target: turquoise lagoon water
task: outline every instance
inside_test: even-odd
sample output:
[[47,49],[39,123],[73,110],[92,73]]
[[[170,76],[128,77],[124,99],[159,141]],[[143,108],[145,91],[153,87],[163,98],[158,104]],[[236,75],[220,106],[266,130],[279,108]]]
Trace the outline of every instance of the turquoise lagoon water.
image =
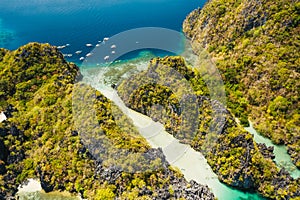
[[71,196],[71,195],[67,193],[67,194],[59,192],[48,193],[42,192],[36,191],[38,192],[32,192],[24,194],[19,194],[19,200],[80,200],[80,198],[79,197]]
[[265,146],[273,146],[274,148],[274,152],[275,158],[274,160],[277,165],[279,168],[283,168],[284,167],[290,174],[294,179],[296,179],[300,177],[300,171],[293,163],[290,156],[287,152],[287,149],[285,145],[277,145],[273,144],[271,140],[259,134],[253,127],[252,123],[250,121],[250,126],[245,128],[247,131],[254,135],[254,140],[258,143],[263,143],[267,145]]

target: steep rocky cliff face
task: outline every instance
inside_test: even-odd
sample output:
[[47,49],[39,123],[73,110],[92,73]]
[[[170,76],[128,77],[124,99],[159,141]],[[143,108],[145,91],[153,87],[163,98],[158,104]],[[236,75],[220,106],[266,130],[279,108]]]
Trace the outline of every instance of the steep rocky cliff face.
[[[6,150],[1,162],[5,169],[0,176],[0,193],[2,198],[7,198],[14,195],[18,185],[28,177],[37,176],[36,170],[38,165],[45,167],[52,168],[50,160],[54,157],[49,156],[52,145],[57,141],[70,134],[66,127],[56,126],[60,124],[67,124],[70,120],[68,108],[62,108],[69,100],[68,96],[73,82],[78,73],[78,69],[75,65],[67,63],[57,49],[46,44],[42,45],[36,43],[32,43],[11,52],[4,49],[0,49],[0,61],[0,110],[4,112],[8,119],[0,124],[0,141],[2,141]],[[71,153],[67,151],[63,151],[62,155],[69,155],[66,157],[72,157]],[[51,174],[51,176],[55,177],[53,168]],[[51,152],[54,156],[57,152]],[[53,163],[58,161],[54,159]],[[57,130],[56,134],[53,130]],[[71,140],[75,138],[68,138]]]
[[[151,60],[147,71],[142,72],[125,80],[117,87],[118,93],[127,106],[150,117],[154,120],[159,121],[164,125],[167,131],[183,143],[187,143],[196,150],[202,152],[205,156],[209,164],[222,182],[234,187],[244,190],[256,190],[264,196],[273,199],[277,199],[294,198],[299,197],[299,179],[295,180],[284,170],[278,170],[275,164],[272,160],[272,156],[262,146],[255,143],[251,134],[247,132],[235,122],[233,115],[219,102],[213,99],[209,96],[207,87],[198,70],[195,68],[188,67],[183,58],[178,56],[173,57],[157,58]],[[189,83],[187,88],[183,86],[183,83]],[[183,113],[186,109],[189,113]],[[195,114],[198,108],[198,115]],[[185,101],[189,101],[186,105]]]
[[254,123],[255,128],[264,135],[272,139],[274,143],[287,145],[289,154],[290,154],[294,163],[300,168],[300,156],[299,99],[300,83],[299,79],[300,49],[299,45],[300,37],[300,5],[299,1],[289,0],[267,1],[269,0],[252,0],[248,1],[244,0],[237,1],[231,0],[211,0],[202,9],[194,10],[186,19],[183,25],[184,33],[191,39],[196,53],[199,46],[204,47],[212,56],[225,81],[229,99],[228,106],[235,116],[239,118],[244,125],[248,125],[247,118],[251,119]]
[[[55,190],[65,190],[89,199],[111,199],[115,198],[128,199],[162,199],[160,198],[214,199],[214,195],[209,191],[208,187],[192,182],[187,182],[178,171],[170,166],[165,159],[161,149],[151,149],[145,139],[138,135],[131,122],[116,108],[117,116],[129,125],[123,129],[118,126],[112,112],[113,103],[106,98],[99,92],[87,85],[81,84],[81,90],[74,94],[76,78],[81,79],[78,68],[74,64],[66,62],[60,52],[54,47],[47,44],[30,43],[14,51],[0,49],[0,110],[4,112],[8,119],[0,124],[0,199],[13,199],[19,185],[28,178],[35,178],[40,180],[43,189],[47,192]],[[76,127],[74,120],[81,116],[80,110],[75,115],[72,107],[76,98],[83,99],[90,96],[93,100],[91,105],[95,111],[97,124],[91,129],[84,129],[89,120],[84,117]],[[118,149],[125,149],[129,152],[139,152],[144,153],[145,157],[137,156],[124,162],[114,163],[98,152],[103,151],[103,137],[110,141],[112,148],[107,150],[106,155],[116,154]],[[134,167],[141,169],[149,164],[161,166],[151,171],[131,171],[125,167],[136,160]],[[90,130],[94,138],[86,137]]]

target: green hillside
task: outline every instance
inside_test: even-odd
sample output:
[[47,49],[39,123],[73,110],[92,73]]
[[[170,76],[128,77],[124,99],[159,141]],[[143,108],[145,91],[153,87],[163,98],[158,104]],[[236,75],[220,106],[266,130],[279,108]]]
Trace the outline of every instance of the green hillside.
[[[0,199],[7,199],[14,198],[18,185],[29,178],[35,178],[40,180],[43,189],[47,192],[56,190],[67,191],[77,195],[79,193],[82,197],[92,199],[111,199],[115,198],[128,199],[154,199],[162,196],[173,199],[199,198],[214,199],[213,195],[206,186],[200,185],[194,182],[187,182],[178,171],[169,165],[160,149],[151,149],[145,139],[140,136],[130,120],[118,109],[114,108],[115,115],[112,114],[113,103],[97,91],[85,84],[74,84],[81,76],[77,67],[73,64],[65,61],[62,54],[54,47],[47,44],[30,43],[14,51],[0,49],[0,111],[4,111],[8,119],[0,123]],[[75,100],[89,98],[93,100],[91,105],[96,112],[96,119],[97,125],[91,131],[87,125],[89,119],[85,118],[79,125],[75,123],[76,119],[83,117],[85,113],[77,112],[75,117],[73,106]],[[115,163],[111,156],[123,150],[133,153],[141,153]],[[124,123],[127,123],[129,128],[122,129],[116,123],[115,116]],[[102,145],[109,140],[111,145],[104,154],[98,153],[103,150]],[[153,167],[152,170],[142,170],[147,167]]]
[[247,118],[253,122],[256,129],[265,136],[271,138],[274,143],[287,145],[288,151],[296,165],[300,168],[300,126],[299,99],[300,83],[299,79],[300,53],[300,5],[299,1],[289,0],[280,0],[276,1],[262,0],[212,0],[205,5],[202,10],[199,9],[192,12],[186,19],[183,25],[183,29],[186,35],[191,39],[196,53],[199,46],[204,47],[211,55],[225,82],[228,99],[228,106],[234,115],[239,118],[243,125],[248,125]]

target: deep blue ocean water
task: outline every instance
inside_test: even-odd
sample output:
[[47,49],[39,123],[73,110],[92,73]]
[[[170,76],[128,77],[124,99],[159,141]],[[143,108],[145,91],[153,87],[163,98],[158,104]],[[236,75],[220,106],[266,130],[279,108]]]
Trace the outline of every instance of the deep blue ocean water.
[[[73,56],[67,59],[71,61],[77,62],[81,56],[89,52],[92,48],[84,46],[88,43],[95,45],[105,37],[110,37],[123,31],[135,28],[146,27],[160,27],[174,30],[181,31],[183,21],[189,12],[204,5],[205,0],[189,0],[188,2],[181,0],[97,0],[71,0],[51,0],[1,0],[0,7],[0,37],[5,38],[0,41],[0,47],[8,48],[12,50],[29,42],[35,41],[44,43],[48,43],[58,46],[68,44],[71,45],[61,50],[64,54],[73,54]],[[74,54],[78,49],[83,51],[81,55]],[[158,55],[164,52],[154,51]],[[135,54],[130,54],[130,58],[135,57]]]

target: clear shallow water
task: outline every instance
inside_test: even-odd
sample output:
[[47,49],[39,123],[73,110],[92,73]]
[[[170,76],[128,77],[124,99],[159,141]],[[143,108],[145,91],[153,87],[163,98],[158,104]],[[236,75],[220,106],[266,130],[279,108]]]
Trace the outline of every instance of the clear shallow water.
[[292,177],[296,179],[300,177],[300,171],[293,163],[290,156],[287,152],[286,146],[282,145],[277,145],[273,144],[271,140],[260,135],[253,127],[251,121],[250,123],[250,127],[245,127],[245,131],[246,130],[252,134],[254,135],[254,140],[258,143],[263,143],[267,145],[265,146],[273,146],[274,148],[274,152],[275,158],[274,160],[279,168],[283,168],[283,167],[289,172]]
[[61,193],[61,192],[46,193],[38,191],[35,192],[25,193],[20,194],[19,196],[19,200],[80,200],[80,197],[70,196],[70,194]]
[[17,195],[19,200],[80,200],[80,198],[75,196],[72,196],[70,193],[66,192],[58,192],[58,191],[47,193],[43,192],[42,189],[41,185],[39,180],[33,179],[28,179],[27,182],[22,185],[21,184],[18,188],[18,193]]
[[[265,199],[256,193],[244,192],[227,186],[219,181],[217,176],[213,171],[202,154],[194,150],[188,145],[182,144],[171,135],[164,130],[163,125],[153,121],[151,118],[127,108],[123,102],[113,90],[102,82],[97,81],[100,80],[93,77],[90,80],[90,76],[100,77],[95,74],[99,74],[105,79],[105,69],[100,67],[90,68],[82,72],[84,76],[84,81],[103,93],[108,98],[112,100],[127,116],[131,118],[134,124],[138,129],[143,137],[145,137],[149,143],[154,148],[161,147],[167,160],[172,166],[176,166],[184,175],[187,180],[194,180],[202,184],[208,185],[219,200],[260,200]],[[135,60],[135,64],[138,66],[144,64],[146,60]],[[117,64],[113,67],[118,68]],[[124,65],[120,62],[121,67]]]

